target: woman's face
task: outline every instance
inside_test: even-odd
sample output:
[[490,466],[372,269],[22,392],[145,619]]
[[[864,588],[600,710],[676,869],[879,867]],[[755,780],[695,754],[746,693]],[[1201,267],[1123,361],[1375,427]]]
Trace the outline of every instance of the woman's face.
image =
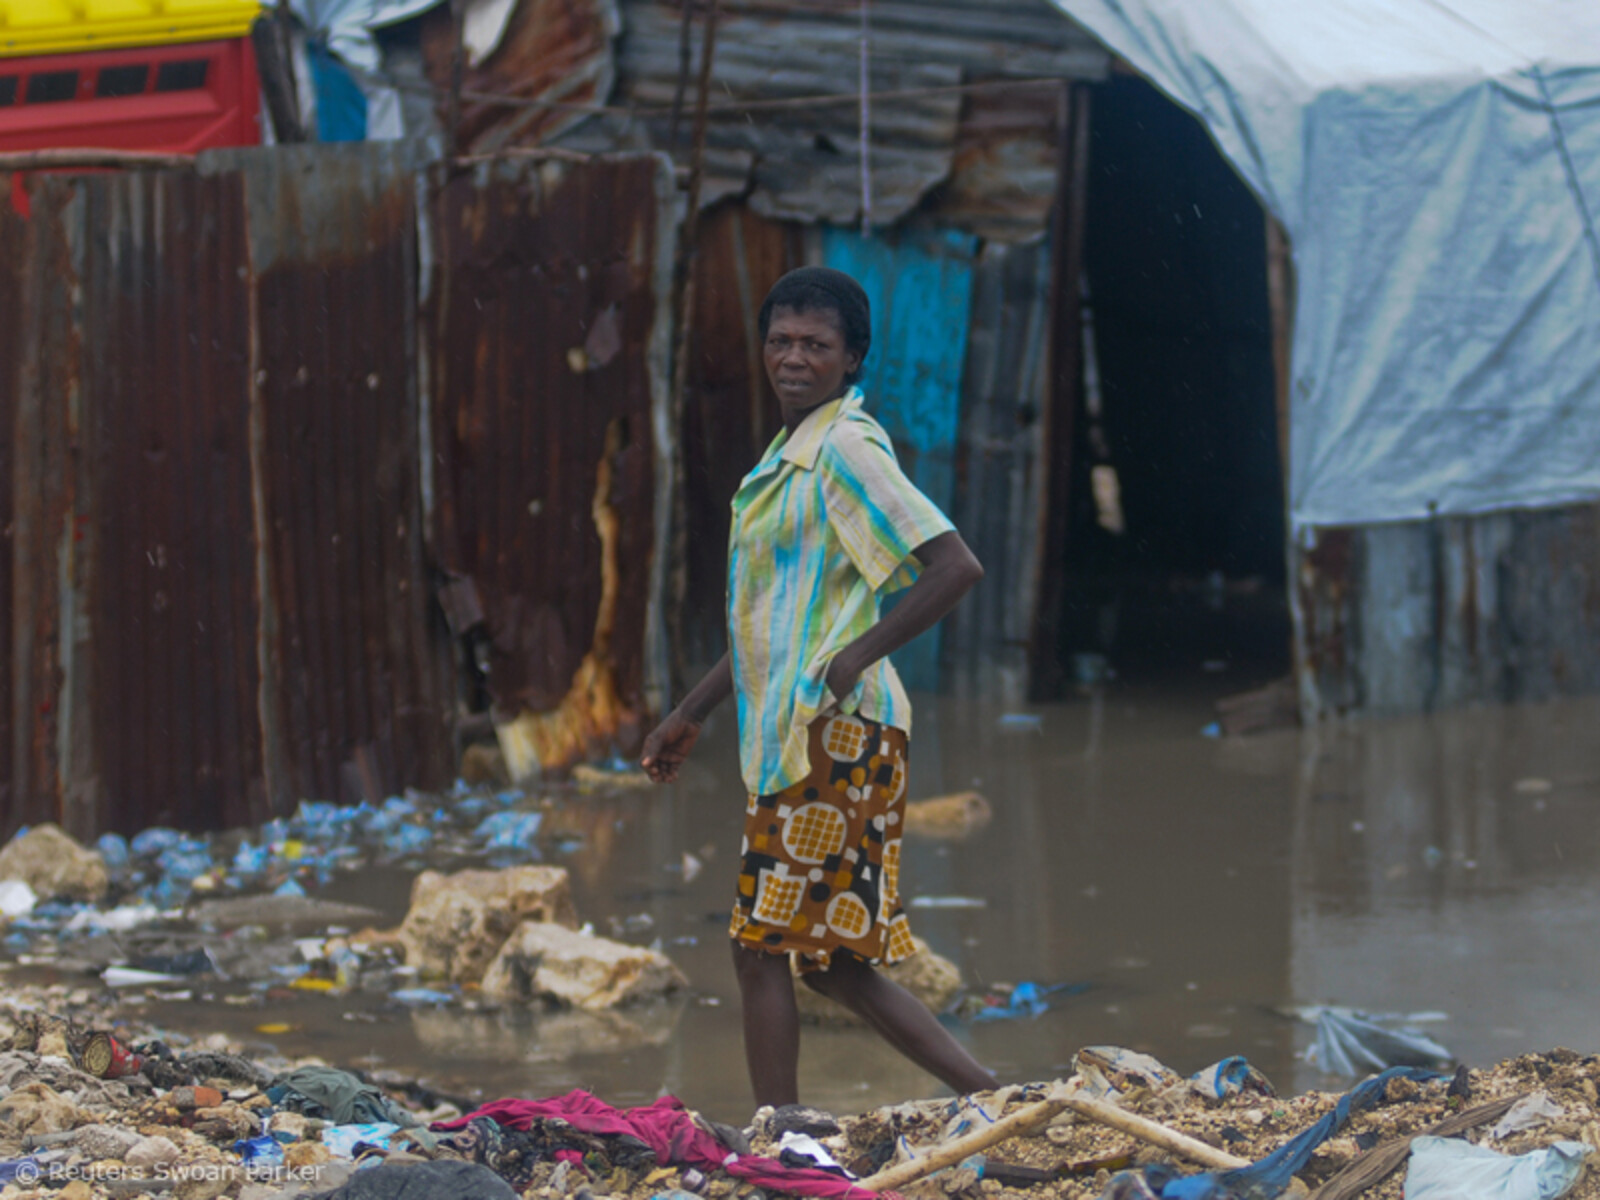
[[844,394],[846,378],[861,366],[861,353],[848,349],[838,314],[831,310],[803,310],[779,307],[772,311],[763,351],[766,371],[780,405],[787,412],[801,412]]

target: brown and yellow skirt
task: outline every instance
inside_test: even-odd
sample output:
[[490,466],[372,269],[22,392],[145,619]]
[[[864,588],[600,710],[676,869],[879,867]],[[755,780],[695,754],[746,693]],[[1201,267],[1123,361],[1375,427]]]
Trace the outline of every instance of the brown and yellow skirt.
[[741,867],[729,934],[744,946],[769,952],[797,954],[800,970],[826,969],[834,952],[842,950],[873,963],[895,963],[916,952],[898,888],[907,771],[906,732],[854,716],[820,717],[809,726],[811,774],[779,794],[750,797],[747,808]]

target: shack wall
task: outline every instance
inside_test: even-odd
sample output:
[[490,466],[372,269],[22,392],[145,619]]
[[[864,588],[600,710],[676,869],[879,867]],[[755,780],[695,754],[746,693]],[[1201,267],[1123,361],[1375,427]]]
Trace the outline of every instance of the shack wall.
[[1302,710],[1307,719],[1357,711],[1376,714],[1427,711],[1470,703],[1534,701],[1600,690],[1600,509],[1598,505],[1319,531],[1314,543],[1297,549],[1293,596]]
[[[559,187],[540,163],[437,176],[397,146],[286,147],[202,156],[196,169],[0,178],[0,400],[0,529],[0,834],[51,819],[81,836],[164,823],[199,829],[259,821],[306,798],[374,799],[409,786],[440,787],[453,775],[461,707],[454,646],[434,591],[460,561],[440,515],[470,509],[483,530],[478,576],[533,578],[535,589],[576,588],[588,622],[573,639],[591,646],[602,592],[612,602],[606,658],[622,714],[638,712],[659,648],[659,563],[665,507],[659,486],[676,439],[664,432],[665,258],[677,212],[667,170],[655,157],[561,166]],[[431,267],[464,325],[481,306],[507,301],[484,337],[528,343],[544,356],[524,374],[493,360],[492,386],[455,390],[484,366],[480,346],[423,302]],[[528,605],[497,605],[487,627],[495,642],[529,643]],[[439,434],[471,425],[478,442],[503,446],[498,472],[477,477],[460,439]],[[577,482],[556,491],[531,535],[511,527],[564,471]],[[611,372],[568,369],[570,351],[583,346]],[[467,220],[456,238],[436,234],[442,215]],[[591,729],[595,737],[627,736],[616,719]],[[612,550],[603,563],[593,549],[604,525]]]

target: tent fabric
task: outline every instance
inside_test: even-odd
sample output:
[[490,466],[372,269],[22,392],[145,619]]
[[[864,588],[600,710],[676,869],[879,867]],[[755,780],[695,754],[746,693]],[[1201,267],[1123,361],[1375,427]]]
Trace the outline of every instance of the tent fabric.
[[1291,363],[1289,509],[1296,530],[1573,504],[1600,499],[1600,25],[1600,5],[1590,0],[1327,0],[1311,5],[1253,0],[1053,0],[1207,126],[1225,156],[1291,236],[1297,283]]

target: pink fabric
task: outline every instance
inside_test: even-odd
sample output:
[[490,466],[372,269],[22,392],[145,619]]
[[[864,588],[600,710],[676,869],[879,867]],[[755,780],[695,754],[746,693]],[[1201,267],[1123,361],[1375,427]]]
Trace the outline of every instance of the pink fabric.
[[434,1132],[458,1130],[477,1117],[487,1117],[505,1127],[526,1131],[535,1119],[561,1119],[582,1132],[601,1135],[628,1134],[648,1144],[660,1164],[725,1170],[728,1174],[769,1190],[828,1200],[873,1200],[878,1195],[828,1171],[790,1168],[775,1160],[751,1155],[736,1156],[711,1134],[698,1127],[676,1097],[662,1097],[650,1105],[628,1110],[618,1110],[584,1091],[576,1090],[548,1100],[500,1099],[464,1116],[430,1126]]

